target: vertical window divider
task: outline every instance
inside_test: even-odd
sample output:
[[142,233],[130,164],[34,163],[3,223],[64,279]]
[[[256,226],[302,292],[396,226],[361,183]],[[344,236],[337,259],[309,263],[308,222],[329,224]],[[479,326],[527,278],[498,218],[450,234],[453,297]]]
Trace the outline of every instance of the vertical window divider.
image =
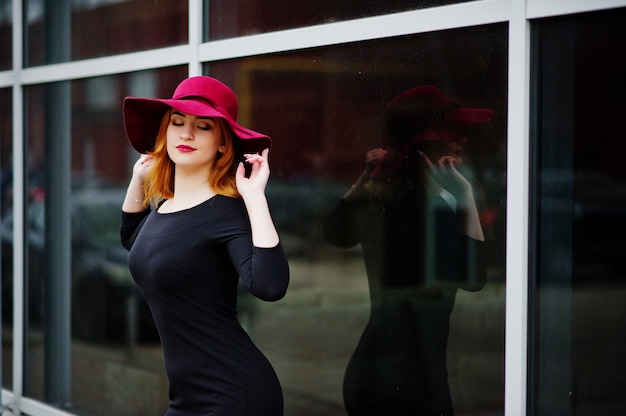
[[506,260],[506,285],[505,364],[505,416],[526,415],[527,408],[528,300],[529,275],[528,258],[529,224],[529,119],[530,59],[530,24],[526,17],[526,0],[510,0],[508,83],[507,181]]
[[201,75],[202,71],[202,66],[199,60],[199,47],[202,42],[202,27],[204,11],[203,8],[203,0],[189,0],[188,7],[188,40],[190,48],[190,56],[188,64],[188,76],[194,76]]
[[13,413],[20,414],[20,403],[23,393],[23,382],[24,318],[23,314],[24,298],[24,239],[25,233],[24,228],[25,162],[23,87],[20,76],[23,65],[23,1],[14,0],[12,6],[12,34],[13,40],[12,44],[13,78],[12,93],[13,101],[12,105],[13,151],[13,213],[14,217],[13,232],[13,322],[12,385],[12,402],[3,405],[12,408]]

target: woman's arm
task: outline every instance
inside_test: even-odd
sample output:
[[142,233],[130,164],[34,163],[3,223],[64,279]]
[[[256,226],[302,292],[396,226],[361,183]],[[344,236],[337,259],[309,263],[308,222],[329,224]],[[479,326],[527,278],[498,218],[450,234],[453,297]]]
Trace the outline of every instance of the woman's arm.
[[445,156],[441,158],[434,164],[423,154],[423,158],[427,166],[429,173],[434,181],[455,197],[457,204],[457,212],[459,228],[460,233],[479,241],[485,240],[476,202],[474,197],[472,185],[455,167],[455,160],[453,157]]
[[138,232],[146,218],[149,212],[144,200],[144,192],[143,185],[145,177],[152,164],[152,156],[142,155],[138,160],[133,167],[133,172],[122,207],[121,223],[120,230],[120,237],[122,245],[128,250],[132,247]]
[[153,163],[152,156],[142,154],[133,167],[133,172],[122,207],[122,211],[128,213],[134,213],[141,212],[146,210],[146,204],[144,190],[144,184],[145,178]]
[[365,158],[365,168],[362,173],[348,191],[344,194],[342,198],[329,215],[324,225],[323,234],[325,240],[334,245],[339,247],[346,248],[352,247],[360,242],[360,237],[359,229],[361,222],[359,218],[362,214],[361,210],[364,196],[366,195],[365,186],[368,182],[372,171],[380,161],[388,152],[382,148],[376,148],[367,152]]
[[136,213],[121,212],[120,239],[123,247],[130,250],[136,238],[138,233],[147,217],[149,213],[149,209]]
[[246,179],[244,166],[241,162],[236,171],[236,178],[237,188],[243,199],[249,220],[252,245],[251,255],[247,254],[250,248],[248,237],[229,240],[229,251],[242,279],[252,294],[261,299],[268,301],[275,301],[280,299],[285,295],[289,281],[289,266],[270,212],[265,194],[265,190],[269,177],[268,149],[264,149],[261,155],[246,155],[247,160],[252,166],[250,176]]
[[269,177],[270,172],[268,158],[269,149],[265,149],[261,155],[255,154],[250,154],[246,155],[247,160],[252,166],[251,173],[249,178],[245,178],[245,169],[242,162],[238,167],[236,173],[236,181],[238,190],[242,197],[247,209],[251,226],[252,240],[254,246],[261,248],[269,248],[277,246],[279,242],[279,236],[272,219],[265,194],[265,190]]

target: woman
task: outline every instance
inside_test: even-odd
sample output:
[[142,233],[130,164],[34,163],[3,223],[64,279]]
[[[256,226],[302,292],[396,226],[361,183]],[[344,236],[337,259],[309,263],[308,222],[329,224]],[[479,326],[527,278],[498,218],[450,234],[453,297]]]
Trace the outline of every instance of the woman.
[[[286,292],[289,278],[288,265],[269,211],[264,191],[269,177],[268,151],[271,142],[269,137],[237,124],[237,100],[231,89],[214,78],[200,76],[186,79],[177,87],[171,99],[156,99],[127,97],[124,102],[124,125],[130,144],[142,155],[135,164],[122,209],[121,240],[129,252],[129,269],[149,304],[162,342],[166,371],[168,376],[170,401],[166,416],[219,415],[256,415],[279,416],[283,414],[282,391],[276,375],[269,362],[256,347],[236,319],[237,284],[240,277],[255,296],[268,301],[280,300]],[[245,163],[252,167],[247,175]]]
[[461,108],[448,100],[439,90],[431,86],[417,86],[399,95],[389,104],[385,116],[390,146],[386,149],[374,149],[367,153],[365,171],[328,217],[324,232],[326,240],[342,248],[362,244],[370,291],[371,305],[370,318],[347,368],[344,380],[344,400],[349,416],[371,415],[390,416],[453,415],[453,407],[447,379],[446,356],[449,322],[457,288],[479,291],[484,281],[483,243],[485,239],[471,183],[460,172],[467,132],[472,125],[490,121],[492,110]]

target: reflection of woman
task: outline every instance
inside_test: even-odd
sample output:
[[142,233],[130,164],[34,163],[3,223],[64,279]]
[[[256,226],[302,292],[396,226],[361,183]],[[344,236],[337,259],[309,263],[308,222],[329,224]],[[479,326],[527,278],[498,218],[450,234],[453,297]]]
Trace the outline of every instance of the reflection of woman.
[[463,109],[452,103],[435,87],[419,86],[404,92],[391,102],[386,112],[386,125],[391,145],[388,149],[375,149],[367,153],[367,169],[329,216],[324,232],[328,241],[342,248],[362,244],[372,301],[370,318],[346,371],[344,382],[344,399],[349,415],[453,415],[452,404],[447,378],[446,355],[449,321],[457,288],[476,290],[481,289],[484,270],[480,256],[484,239],[471,184],[457,169],[462,162],[467,130],[471,125],[489,121],[493,111],[485,109]]
[[[183,81],[169,100],[128,97],[124,103],[124,123],[131,145],[143,155],[136,162],[123,206],[121,234],[123,244],[130,250],[129,265],[133,277],[142,290],[150,307],[162,341],[166,369],[170,384],[170,404],[166,416],[216,415],[282,415],[283,405],[281,387],[271,366],[236,320],[236,298],[239,275],[254,296],[270,301],[280,299],[286,291],[289,275],[288,266],[269,212],[264,192],[269,175],[268,155],[269,137],[237,125],[237,103],[235,95],[227,86],[210,77],[193,77]],[[252,172],[246,177],[244,164],[237,161],[245,153]],[[145,208],[150,203],[157,209]]]

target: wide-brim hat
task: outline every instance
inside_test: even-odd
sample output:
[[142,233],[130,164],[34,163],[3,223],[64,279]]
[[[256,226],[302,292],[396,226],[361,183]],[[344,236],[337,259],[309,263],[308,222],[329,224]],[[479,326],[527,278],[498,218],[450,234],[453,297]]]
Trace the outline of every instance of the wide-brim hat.
[[473,108],[463,107],[447,98],[439,89],[430,85],[421,85],[409,89],[399,94],[387,105],[385,113],[385,122],[388,135],[391,143],[391,147],[370,174],[370,178],[385,178],[393,175],[407,158],[407,156],[417,143],[428,140],[453,142],[466,138],[467,132],[472,126],[491,122],[494,115],[494,110],[486,108]]
[[446,141],[455,141],[460,139],[467,131],[472,126],[491,122],[494,115],[494,110],[486,108],[475,108],[463,107],[449,99],[436,87],[429,85],[421,85],[409,89],[396,96],[387,106],[385,116],[386,127],[392,143],[403,143],[427,140]]
[[125,97],[123,104],[123,118],[126,135],[132,147],[138,152],[143,154],[153,150],[157,133],[162,119],[166,112],[171,108],[184,113],[199,117],[214,117],[224,119],[234,135],[235,145],[238,153],[257,153],[271,146],[271,137],[255,131],[238,124],[237,120],[238,112],[238,103],[234,92],[227,86],[215,78],[204,76],[196,76],[185,79],[178,85],[170,99],[166,99],[135,97]]

